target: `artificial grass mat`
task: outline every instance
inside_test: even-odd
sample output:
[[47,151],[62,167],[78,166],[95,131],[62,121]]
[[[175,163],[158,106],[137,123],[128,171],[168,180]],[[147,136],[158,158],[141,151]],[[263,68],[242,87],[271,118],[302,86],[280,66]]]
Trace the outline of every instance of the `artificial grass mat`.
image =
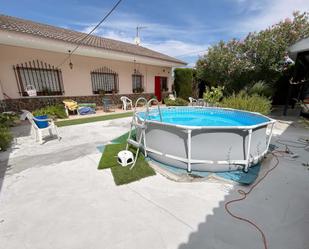
[[125,149],[126,144],[109,144],[107,145],[106,145],[103,151],[102,156],[99,163],[98,169],[105,169],[112,168],[116,166],[120,166],[117,161],[117,153],[122,150]]
[[[99,163],[98,169],[106,169],[110,168],[116,185],[121,185],[140,180],[140,179],[151,176],[156,174],[154,170],[149,166],[142,153],[139,154],[137,161],[134,167],[130,171],[130,165],[126,167],[123,167],[117,163],[117,156],[118,152],[125,149],[127,143],[123,142],[119,144],[110,144],[106,145]],[[134,155],[136,151],[135,148],[130,148]],[[118,138],[125,137],[124,136]]]

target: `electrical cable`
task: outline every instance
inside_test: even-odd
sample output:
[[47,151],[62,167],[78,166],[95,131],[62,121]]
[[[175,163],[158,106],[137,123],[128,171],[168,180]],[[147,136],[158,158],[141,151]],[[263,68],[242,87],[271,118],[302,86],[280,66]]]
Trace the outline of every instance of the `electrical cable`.
[[225,209],[229,215],[230,215],[236,219],[240,220],[247,223],[251,225],[261,234],[263,242],[264,248],[264,249],[268,249],[267,241],[265,233],[263,231],[257,224],[250,220],[237,215],[232,213],[232,211],[230,211],[229,206],[230,204],[238,202],[246,199],[247,197],[260,182],[272,171],[278,166],[279,162],[278,156],[273,152],[271,154],[273,155],[276,160],[275,165],[267,171],[266,172],[258,181],[251,186],[247,192],[241,189],[237,190],[237,191],[242,197],[231,200],[225,203]]
[[94,28],[79,41],[77,45],[73,50],[69,52],[69,55],[56,67],[58,68],[62,66],[72,55],[79,47],[85,39],[86,39],[102,24],[112,13],[118,6],[122,1],[123,0],[118,0],[114,6],[112,8],[103,18]]
[[[255,223],[252,221],[246,218],[244,218],[235,214],[231,211],[230,212],[229,206],[230,204],[245,200],[247,197],[260,182],[267,177],[268,174],[276,168],[279,164],[279,157],[285,158],[283,154],[289,153],[288,154],[294,153],[289,149],[289,145],[291,147],[298,148],[302,148],[304,149],[308,147],[309,143],[309,138],[301,137],[296,140],[298,141],[284,140],[278,139],[276,142],[287,147],[286,148],[285,150],[275,150],[271,153],[274,157],[276,161],[275,162],[274,166],[268,170],[266,172],[258,181],[251,186],[247,192],[241,189],[237,190],[238,194],[242,196],[241,197],[229,201],[225,203],[225,209],[228,214],[236,219],[240,220],[249,224],[253,226],[261,235],[263,241],[264,249],[268,249],[268,246],[266,236],[262,229]],[[285,143],[286,142],[291,143],[295,145],[293,145]]]

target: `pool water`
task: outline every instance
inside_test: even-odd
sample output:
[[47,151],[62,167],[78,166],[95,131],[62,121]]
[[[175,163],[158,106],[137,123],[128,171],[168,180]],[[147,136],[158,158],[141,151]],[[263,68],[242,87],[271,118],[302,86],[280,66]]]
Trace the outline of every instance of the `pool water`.
[[[183,107],[174,107],[172,108],[161,108],[162,122],[171,124],[187,126],[248,126],[260,124],[270,121],[267,117],[243,111],[217,108],[205,108]],[[157,109],[152,109],[149,113],[148,120],[160,121],[160,117],[159,113]],[[140,118],[145,118],[145,113],[139,113]]]

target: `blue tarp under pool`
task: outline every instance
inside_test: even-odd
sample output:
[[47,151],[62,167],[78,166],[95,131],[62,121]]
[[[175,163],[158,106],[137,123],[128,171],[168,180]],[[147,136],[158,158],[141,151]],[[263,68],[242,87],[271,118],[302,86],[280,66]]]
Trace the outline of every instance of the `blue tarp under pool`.
[[[204,178],[206,178],[212,175],[215,176],[228,180],[234,181],[239,183],[242,184],[248,185],[253,183],[257,178],[259,174],[261,168],[261,164],[259,163],[255,165],[251,167],[250,166],[248,173],[246,173],[242,170],[223,172],[209,172],[193,171],[189,174],[192,176],[196,176]],[[163,169],[177,175],[183,175],[188,173],[185,169],[178,168],[168,165],[163,164],[152,159],[148,160],[152,162]]]

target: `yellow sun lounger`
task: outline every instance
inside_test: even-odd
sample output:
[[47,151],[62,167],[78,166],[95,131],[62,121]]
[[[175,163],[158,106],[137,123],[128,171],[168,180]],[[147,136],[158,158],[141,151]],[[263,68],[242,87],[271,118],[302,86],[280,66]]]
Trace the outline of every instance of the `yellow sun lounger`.
[[76,111],[78,115],[78,107],[79,107],[77,102],[73,100],[69,99],[65,100],[63,102],[65,106],[65,108],[67,115],[69,115],[69,111],[74,111],[72,112]]

